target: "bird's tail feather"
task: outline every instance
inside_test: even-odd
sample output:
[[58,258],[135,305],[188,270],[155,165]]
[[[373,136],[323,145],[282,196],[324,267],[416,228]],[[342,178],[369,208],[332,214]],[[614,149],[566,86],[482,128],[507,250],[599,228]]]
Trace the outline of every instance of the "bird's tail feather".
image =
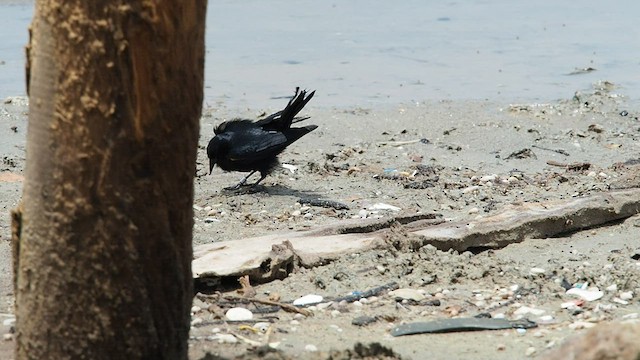
[[282,112],[281,116],[283,120],[289,127],[293,121],[295,116],[302,110],[315,94],[315,91],[313,91],[306,97],[306,90],[300,91],[300,87],[296,87],[295,93],[291,100]]
[[306,120],[310,118],[309,116],[304,116],[306,117],[294,117],[292,121],[292,123],[296,123]]
[[306,105],[311,99],[315,93],[313,90],[307,97],[306,95],[306,90],[300,91],[300,87],[296,87],[295,93],[283,110],[276,112],[256,122],[257,125],[265,128],[278,130],[282,131],[282,130],[290,128],[291,124],[299,122],[310,118],[308,117],[298,117],[296,116]]
[[319,126],[316,125],[310,125],[306,126],[297,128],[291,128],[284,131],[283,133],[287,139],[287,145],[291,144],[299,139],[303,136],[314,130]]

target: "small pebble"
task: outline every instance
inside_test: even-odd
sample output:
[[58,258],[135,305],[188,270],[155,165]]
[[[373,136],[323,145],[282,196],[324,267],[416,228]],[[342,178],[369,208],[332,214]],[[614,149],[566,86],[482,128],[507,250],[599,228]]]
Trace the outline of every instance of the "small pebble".
[[338,310],[332,310],[330,313],[330,315],[334,318],[335,318],[341,315],[341,312]]
[[601,133],[605,131],[604,127],[602,125],[598,124],[592,124],[588,126],[588,131],[591,131],[597,133]]
[[622,292],[619,294],[619,298],[623,300],[631,300],[633,297],[633,293],[632,291],[628,291],[626,292]]
[[224,343],[233,344],[238,342],[238,340],[234,335],[230,334],[225,334],[221,333],[209,337],[209,339],[214,341],[218,341],[218,343],[222,344]]
[[488,175],[480,177],[479,180],[479,181],[483,183],[495,181],[498,177],[496,174],[491,174],[493,175]]
[[538,309],[525,306],[523,306],[514,311],[514,315],[517,315],[522,316],[530,314],[534,315],[539,316],[543,315],[546,311],[542,309]]
[[311,213],[305,213],[303,216],[303,218],[307,219],[311,219],[313,216],[313,214]]
[[3,325],[6,326],[13,326],[15,324],[16,320],[16,318],[8,318],[3,321]]
[[591,322],[580,321],[576,321],[576,322],[569,324],[569,326],[568,327],[573,330],[587,329],[596,326],[596,324]]
[[9,341],[13,340],[13,334],[9,333],[7,333],[3,335],[3,340],[5,341]]
[[607,291],[610,292],[617,291],[618,287],[617,289],[617,283],[616,285],[615,283],[611,285],[604,289]]
[[506,345],[504,344],[498,344],[496,348],[497,351],[505,351],[506,349]]
[[479,191],[480,187],[476,185],[475,185],[463,189],[462,192],[464,194],[470,193],[477,192]]
[[302,216],[301,215],[301,211],[299,210],[294,210],[291,214],[291,216],[296,217]]
[[295,320],[292,320],[288,323],[291,325],[295,325],[293,326],[300,325],[300,322],[299,321],[294,319]]
[[564,302],[560,304],[561,308],[569,310],[575,310],[580,309],[580,306],[577,301],[567,301],[569,302]]
[[191,326],[193,326],[203,323],[203,319],[199,317],[198,317],[191,319]]
[[531,268],[529,272],[532,275],[536,275],[543,274],[547,271],[545,269],[541,268],[533,267],[535,268]]
[[553,316],[549,315],[544,315],[539,317],[537,322],[540,324],[550,324],[554,322],[554,320]]
[[311,344],[307,344],[305,347],[305,351],[312,352],[317,352],[318,350],[318,349],[315,345]]
[[381,265],[377,265],[376,268],[380,274],[384,274],[386,272],[386,268],[385,267]]
[[249,310],[245,308],[239,307],[235,307],[230,309],[225,313],[225,316],[228,320],[233,321],[244,321],[251,320],[253,317],[253,313]]
[[332,306],[333,302],[325,302],[323,303],[319,303],[315,306],[320,310],[325,310],[331,306]]
[[389,292],[388,294],[392,297],[395,298],[399,298],[405,300],[421,301],[421,300],[425,299],[425,296],[417,290],[416,289],[404,288],[400,288],[402,289],[397,289]]
[[534,347],[528,347],[526,351],[525,350],[525,354],[528,358],[529,357],[533,356],[536,352],[536,348]]
[[474,207],[468,210],[468,214],[477,214],[479,211],[480,210],[476,207]]
[[192,306],[191,311],[191,313],[197,313],[201,311],[201,307],[197,306]]
[[354,305],[352,306],[359,307],[363,307],[363,306],[362,302],[358,301],[354,301],[352,304]]
[[358,213],[358,217],[362,218],[363,219],[367,218],[368,214],[368,211],[364,209],[361,209]]

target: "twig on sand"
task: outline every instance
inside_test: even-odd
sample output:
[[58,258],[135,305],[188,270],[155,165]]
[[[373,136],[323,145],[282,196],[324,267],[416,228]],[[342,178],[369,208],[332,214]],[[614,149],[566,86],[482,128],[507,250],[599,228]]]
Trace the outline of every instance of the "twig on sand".
[[309,317],[314,315],[311,311],[289,304],[274,301],[257,299],[255,298],[248,298],[232,296],[224,296],[224,299],[228,301],[233,301],[242,302],[246,301],[260,304],[273,306],[277,306],[286,311],[289,312],[299,313],[303,315]]
[[567,164],[551,160],[548,160],[546,163],[549,165],[554,166],[563,167],[567,169],[568,170],[577,171],[588,170],[591,166],[591,164],[586,162],[580,162]]

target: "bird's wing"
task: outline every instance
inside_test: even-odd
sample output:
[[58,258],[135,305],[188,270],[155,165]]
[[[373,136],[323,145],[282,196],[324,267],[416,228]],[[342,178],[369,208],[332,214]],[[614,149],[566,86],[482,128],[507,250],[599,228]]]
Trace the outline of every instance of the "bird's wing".
[[243,131],[245,129],[255,127],[255,126],[251,120],[237,118],[231,120],[225,121],[214,127],[214,134],[218,135],[222,134],[226,132]]
[[259,129],[251,129],[235,136],[228,154],[230,160],[235,161],[257,161],[274,157],[284,149],[288,144],[287,138],[283,133],[276,131],[266,131]]

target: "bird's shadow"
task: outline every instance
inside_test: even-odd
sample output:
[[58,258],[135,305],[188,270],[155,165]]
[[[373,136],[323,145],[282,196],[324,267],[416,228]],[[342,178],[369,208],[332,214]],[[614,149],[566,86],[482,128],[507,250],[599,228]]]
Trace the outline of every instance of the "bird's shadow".
[[273,196],[290,196],[302,199],[319,199],[322,195],[312,191],[293,189],[283,185],[275,184],[277,185],[266,186],[262,185],[252,186],[244,186],[237,190],[229,189],[222,189],[220,194],[230,197],[248,194],[257,194],[261,193]]

